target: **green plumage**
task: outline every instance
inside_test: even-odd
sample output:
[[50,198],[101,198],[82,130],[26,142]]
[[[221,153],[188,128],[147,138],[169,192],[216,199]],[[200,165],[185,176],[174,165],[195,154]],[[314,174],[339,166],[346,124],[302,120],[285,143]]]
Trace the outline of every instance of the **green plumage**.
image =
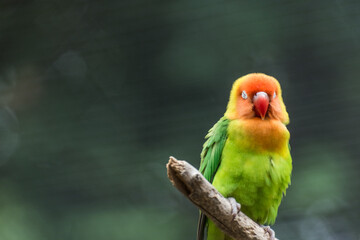
[[[274,224],[277,215],[277,211],[281,201],[282,197],[290,183],[290,177],[292,168],[290,152],[288,147],[289,133],[282,123],[274,123],[270,121],[260,121],[255,123],[251,123],[250,126],[255,124],[257,129],[266,129],[256,134],[249,130],[249,126],[243,120],[228,120],[223,116],[210,130],[206,137],[201,156],[200,172],[205,176],[224,197],[234,197],[241,205],[241,211],[260,224]],[[231,239],[226,236],[210,221],[206,220],[205,216],[201,214],[198,228],[198,240],[203,239],[207,224],[207,240],[216,240]],[[276,144],[272,143],[276,140]]]
[[203,146],[203,149],[201,153],[201,160],[200,171],[209,182],[212,182],[213,178],[221,160],[221,156],[227,137],[227,131],[229,120],[224,117],[222,117],[209,131],[205,138],[207,139]]

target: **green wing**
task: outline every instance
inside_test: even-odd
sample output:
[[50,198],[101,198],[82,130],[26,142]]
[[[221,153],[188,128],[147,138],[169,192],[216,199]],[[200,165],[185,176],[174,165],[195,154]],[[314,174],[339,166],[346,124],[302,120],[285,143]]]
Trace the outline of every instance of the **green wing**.
[[[209,131],[205,138],[207,139],[203,146],[203,149],[201,153],[201,161],[199,170],[209,182],[212,182],[216,172],[220,164],[221,160],[221,156],[226,140],[228,136],[227,131],[228,126],[230,121],[224,117],[222,117]],[[206,223],[206,216],[202,213],[200,213],[198,224],[197,240],[204,240],[204,235]]]
[[224,117],[222,117],[209,131],[205,138],[207,139],[203,146],[203,149],[201,153],[201,162],[199,170],[209,182],[212,182],[216,172],[220,164],[222,151],[224,147],[228,135],[227,133],[227,129],[230,121]]

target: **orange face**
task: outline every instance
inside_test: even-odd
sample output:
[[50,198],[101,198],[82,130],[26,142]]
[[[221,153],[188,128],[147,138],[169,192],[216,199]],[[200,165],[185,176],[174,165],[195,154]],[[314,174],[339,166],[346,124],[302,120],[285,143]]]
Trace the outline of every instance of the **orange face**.
[[282,99],[280,85],[276,79],[268,75],[257,73],[249,74],[235,81],[232,89],[228,106],[225,116],[230,119],[251,119],[274,120],[279,120],[285,124],[289,121],[285,106]]

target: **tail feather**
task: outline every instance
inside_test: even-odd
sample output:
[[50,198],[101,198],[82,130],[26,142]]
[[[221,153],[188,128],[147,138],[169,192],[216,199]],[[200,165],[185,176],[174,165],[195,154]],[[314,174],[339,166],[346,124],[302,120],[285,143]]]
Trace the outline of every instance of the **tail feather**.
[[206,222],[207,218],[206,215],[200,212],[198,223],[197,236],[197,240],[205,240],[204,238],[205,234]]

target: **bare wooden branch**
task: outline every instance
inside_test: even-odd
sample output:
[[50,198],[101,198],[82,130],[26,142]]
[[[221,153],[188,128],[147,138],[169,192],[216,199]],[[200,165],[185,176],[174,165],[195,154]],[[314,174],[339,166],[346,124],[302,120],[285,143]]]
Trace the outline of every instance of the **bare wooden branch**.
[[180,161],[172,157],[170,157],[167,168],[168,177],[174,186],[181,192],[209,218],[225,233],[236,240],[267,240],[271,239],[269,233],[256,223],[240,211],[234,218],[232,214],[232,207],[228,199],[223,197],[202,175],[200,172],[191,165],[185,161]]

